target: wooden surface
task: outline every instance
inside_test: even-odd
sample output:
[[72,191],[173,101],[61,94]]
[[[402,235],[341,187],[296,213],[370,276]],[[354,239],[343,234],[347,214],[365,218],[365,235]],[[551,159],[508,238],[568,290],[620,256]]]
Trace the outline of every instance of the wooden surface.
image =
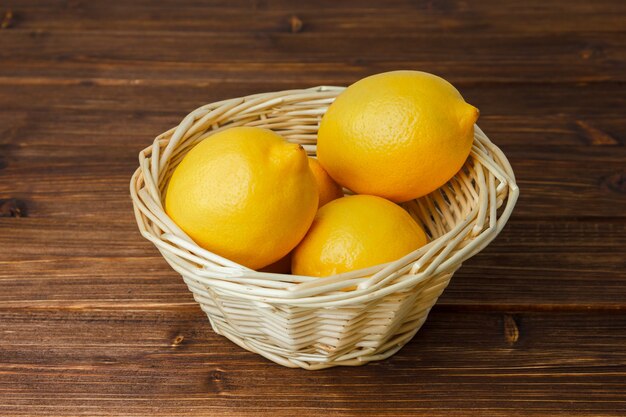
[[[555,415],[622,416],[626,414],[626,26],[625,1],[381,1],[341,2],[333,0],[291,2],[286,0],[153,1],[0,0],[0,416],[175,416],[334,416]],[[252,93],[324,84],[345,85],[371,73],[401,68],[419,69],[437,73],[452,81],[470,102],[481,109],[480,127],[509,155],[522,191],[517,210],[501,235],[488,249],[463,265],[419,334],[392,359],[362,367],[310,372],[281,368],[215,335],[181,279],[137,232],[127,189],[138,151],[200,104]]]

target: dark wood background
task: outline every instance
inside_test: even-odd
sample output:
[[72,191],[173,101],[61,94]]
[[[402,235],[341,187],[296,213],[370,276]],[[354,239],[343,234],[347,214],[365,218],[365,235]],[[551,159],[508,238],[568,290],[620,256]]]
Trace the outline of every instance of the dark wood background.
[[[265,0],[175,1],[0,0],[0,415],[236,416],[463,415],[490,416],[541,415],[626,416],[626,2],[618,0],[362,1],[358,2]],[[345,85],[375,72],[404,68],[431,71],[452,81],[481,112],[480,125],[511,159],[522,192],[515,214],[499,238],[489,248],[463,266],[415,339],[391,359],[363,367],[308,372],[279,367],[215,335],[181,279],[137,232],[128,191],[129,177],[137,165],[137,153],[159,133],[177,124],[188,112],[205,103],[252,93],[325,84]]]

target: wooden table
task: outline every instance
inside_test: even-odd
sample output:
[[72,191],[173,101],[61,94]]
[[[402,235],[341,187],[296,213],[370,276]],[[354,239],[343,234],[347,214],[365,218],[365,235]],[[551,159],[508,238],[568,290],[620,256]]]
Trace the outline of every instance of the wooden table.
[[[626,415],[626,3],[622,1],[431,1],[291,2],[286,0],[178,1],[8,0],[0,5],[0,416],[177,416],[346,416],[350,415],[405,416]],[[458,86],[468,101],[481,109],[480,127],[510,156],[522,193],[514,216],[499,238],[488,249],[463,265],[419,334],[392,359],[358,368],[338,368],[314,372],[282,368],[217,337],[181,279],[137,232],[128,191],[129,177],[137,165],[137,152],[193,109],[205,103],[258,92],[321,85],[345,85],[369,74],[401,68],[421,69],[442,75]]]

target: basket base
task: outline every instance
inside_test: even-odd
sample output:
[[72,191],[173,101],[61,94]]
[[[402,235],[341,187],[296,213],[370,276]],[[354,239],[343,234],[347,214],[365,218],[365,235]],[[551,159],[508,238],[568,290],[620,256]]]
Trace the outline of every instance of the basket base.
[[[319,370],[339,366],[361,366],[373,361],[378,361],[386,359],[392,356],[396,353],[410,341],[420,329],[426,321],[430,310],[412,325],[416,326],[412,330],[398,335],[378,349],[369,348],[356,350],[350,354],[342,356],[338,358],[329,357],[322,361],[312,361],[311,358],[301,357],[305,355],[282,355],[278,353],[270,351],[254,340],[242,338],[225,329],[221,329],[215,325],[209,314],[207,314],[213,330],[218,334],[228,339],[242,348],[254,353],[258,354],[273,362],[286,367],[295,368],[302,368],[308,370]],[[341,359],[348,356],[355,356],[351,358]]]
[[313,370],[339,366],[357,366],[387,358],[399,351],[417,332],[425,322],[432,307],[447,286],[455,271],[449,271],[430,276],[407,290],[392,293],[368,302],[323,308],[305,307],[282,304],[273,305],[242,299],[201,284],[189,276],[182,276],[207,316],[214,331],[247,350],[258,354],[276,363],[287,367]]

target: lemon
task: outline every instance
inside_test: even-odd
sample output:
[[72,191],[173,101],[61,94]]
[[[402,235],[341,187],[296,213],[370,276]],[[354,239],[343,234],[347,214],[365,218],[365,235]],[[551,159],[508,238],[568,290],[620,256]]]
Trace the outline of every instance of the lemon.
[[173,221],[200,246],[221,256],[253,269],[261,268],[278,260],[289,253],[305,235],[315,215],[318,203],[318,195],[316,181],[309,167],[306,153],[300,145],[288,143],[279,135],[269,130],[250,127],[235,127],[217,133],[207,138],[191,149],[174,171],[167,189],[165,204],[166,211]]
[[339,198],[343,196],[342,188],[331,178],[318,161],[314,158],[309,158],[309,166],[315,177],[318,187],[319,201],[318,205],[320,207],[335,199]]
[[445,80],[432,74],[416,71],[395,71],[371,76],[356,82],[339,95],[323,117],[318,134],[317,152],[319,161],[329,174],[340,184],[356,193],[377,195],[399,203],[426,195],[443,185],[459,171],[467,158],[471,149],[474,133],[474,124],[479,114],[478,110],[464,101],[458,90]]
[[292,261],[292,270],[293,274],[322,277],[363,268],[396,260],[424,245],[427,241],[424,231],[407,212],[397,205],[381,197],[366,195],[357,195],[339,198],[320,208],[307,234],[293,252]]

